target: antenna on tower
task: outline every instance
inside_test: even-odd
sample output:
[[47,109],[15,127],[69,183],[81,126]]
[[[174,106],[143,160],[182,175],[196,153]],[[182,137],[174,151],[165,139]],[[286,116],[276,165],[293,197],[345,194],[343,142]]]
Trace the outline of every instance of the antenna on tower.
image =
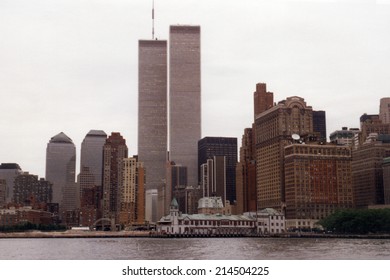
[[154,0],[153,0],[152,7],[152,38],[154,41]]

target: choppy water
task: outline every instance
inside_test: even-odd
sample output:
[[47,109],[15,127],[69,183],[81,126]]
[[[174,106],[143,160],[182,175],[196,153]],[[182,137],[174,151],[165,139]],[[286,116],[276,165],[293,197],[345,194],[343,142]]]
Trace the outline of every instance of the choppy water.
[[217,260],[233,259],[246,260],[266,259],[270,260],[307,259],[343,260],[358,259],[390,260],[390,240],[358,239],[284,239],[262,238],[218,238],[164,239],[142,238],[107,238],[53,239],[0,239],[0,259],[7,260],[30,260],[35,259],[76,260],[126,260],[130,259],[163,260],[189,259],[202,260],[208,259]]

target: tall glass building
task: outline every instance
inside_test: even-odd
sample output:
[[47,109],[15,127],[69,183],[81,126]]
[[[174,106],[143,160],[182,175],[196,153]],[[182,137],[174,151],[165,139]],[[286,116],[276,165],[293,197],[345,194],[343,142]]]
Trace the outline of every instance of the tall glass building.
[[[223,166],[224,170],[224,174],[220,171],[218,174],[223,174],[226,178],[217,178],[217,180],[224,181],[226,190],[224,190],[225,196],[223,202],[225,205],[225,199],[228,199],[232,204],[236,199],[236,174],[235,170],[237,162],[237,138],[229,137],[205,137],[198,141],[198,152],[199,176],[199,181],[201,181],[201,165],[207,163],[210,158],[214,160],[214,165],[219,167]],[[222,164],[221,156],[225,157],[224,164]],[[217,155],[220,157],[214,159]],[[216,171],[214,176],[218,175]]]
[[59,203],[60,211],[61,212],[75,209],[77,205],[77,196],[75,180],[76,158],[76,150],[73,141],[65,134],[62,132],[52,137],[47,145],[46,154],[46,179],[53,184],[53,190],[52,203]]
[[187,167],[188,177],[188,184],[194,186],[198,186],[198,151],[197,147],[198,141],[201,137],[201,61],[200,38],[200,26],[170,26],[169,66],[169,72],[170,76],[169,83],[169,144],[170,160],[176,163]]
[[146,189],[160,189],[165,178],[165,166],[167,159],[167,41],[155,40],[139,40],[139,77],[138,124],[138,157],[140,162],[143,162],[144,168],[147,170]]
[[103,149],[105,143],[107,138],[107,134],[101,130],[90,130],[84,139],[81,145],[81,149],[80,172],[82,172],[84,168],[88,168],[90,173],[92,173],[94,177],[94,182],[96,186],[102,186]]

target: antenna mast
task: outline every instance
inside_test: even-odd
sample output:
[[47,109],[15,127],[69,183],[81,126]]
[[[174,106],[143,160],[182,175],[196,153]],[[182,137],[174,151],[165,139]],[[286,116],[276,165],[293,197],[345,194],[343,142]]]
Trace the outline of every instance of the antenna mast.
[[154,0],[153,0],[152,9],[152,38],[154,41]]

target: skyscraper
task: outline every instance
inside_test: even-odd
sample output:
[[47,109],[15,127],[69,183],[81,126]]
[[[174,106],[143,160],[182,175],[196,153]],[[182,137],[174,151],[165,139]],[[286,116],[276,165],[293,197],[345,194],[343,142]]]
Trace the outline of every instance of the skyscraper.
[[242,137],[242,145],[240,149],[240,156],[239,161],[236,166],[236,201],[237,213],[240,214],[246,212],[252,212],[257,210],[256,180],[256,163],[255,159],[254,134],[254,129],[250,128],[246,128]]
[[127,158],[123,160],[123,182],[122,187],[120,191],[120,205],[119,220],[120,224],[127,226],[137,224],[143,224],[145,220],[145,190],[144,188],[145,170],[143,167],[143,163],[138,161],[137,156],[132,158]]
[[308,106],[302,97],[293,96],[281,101],[276,105],[269,109],[257,115],[255,120],[256,130],[256,165],[258,208],[271,208],[280,209],[284,207],[285,195],[284,168],[284,147],[289,144],[298,136],[308,136],[313,134],[313,126],[312,107]]
[[139,89],[138,112],[138,157],[140,162],[143,162],[144,167],[147,171],[147,189],[160,189],[165,178],[165,166],[167,159],[167,62],[167,42],[159,40],[139,40],[139,66],[138,85]]
[[75,179],[76,159],[76,150],[72,140],[65,134],[62,132],[52,137],[47,145],[46,154],[46,179],[53,184],[53,190],[52,203],[58,203],[60,208],[60,212],[71,210],[75,209],[77,204],[76,197],[77,199]]
[[326,127],[326,112],[324,111],[314,111],[313,109],[313,131],[319,134],[319,138],[318,140],[323,143],[326,143],[327,136]]
[[89,170],[89,171],[94,177],[94,184],[97,186],[102,186],[103,149],[103,147],[106,141],[107,135],[104,131],[100,130],[90,130],[84,139],[81,145],[80,169],[80,173],[86,166]]
[[125,139],[118,132],[113,132],[107,139],[103,149],[103,199],[102,212],[104,218],[115,218],[116,222],[119,220],[120,200],[120,191],[123,185],[123,162],[126,157],[127,159],[128,150]]
[[226,198],[233,204],[236,199],[236,174],[235,170],[237,162],[237,138],[229,137],[205,137],[198,141],[198,161],[199,167],[203,164],[207,162],[207,159],[211,159],[215,156],[225,156],[225,168],[224,172],[226,173]]
[[[164,198],[164,204],[163,215],[168,215],[170,207],[170,203],[175,196],[177,200],[180,199],[175,195],[175,191],[181,189],[185,189],[187,186],[187,167],[185,166],[177,165],[173,162],[168,162],[166,166],[166,180]],[[184,213],[183,209],[180,209],[180,203],[178,208]],[[184,202],[182,207],[184,208]]]
[[214,156],[211,158],[207,159],[207,161],[201,165],[201,185],[202,189],[203,197],[212,197],[214,196],[221,197],[224,206],[227,200],[226,167],[226,156]]
[[169,66],[170,79],[169,82],[170,89],[169,96],[169,126],[170,160],[176,163],[187,167],[188,175],[188,184],[194,186],[198,185],[198,156],[197,143],[201,136],[201,72],[200,39],[200,26],[170,26]]

